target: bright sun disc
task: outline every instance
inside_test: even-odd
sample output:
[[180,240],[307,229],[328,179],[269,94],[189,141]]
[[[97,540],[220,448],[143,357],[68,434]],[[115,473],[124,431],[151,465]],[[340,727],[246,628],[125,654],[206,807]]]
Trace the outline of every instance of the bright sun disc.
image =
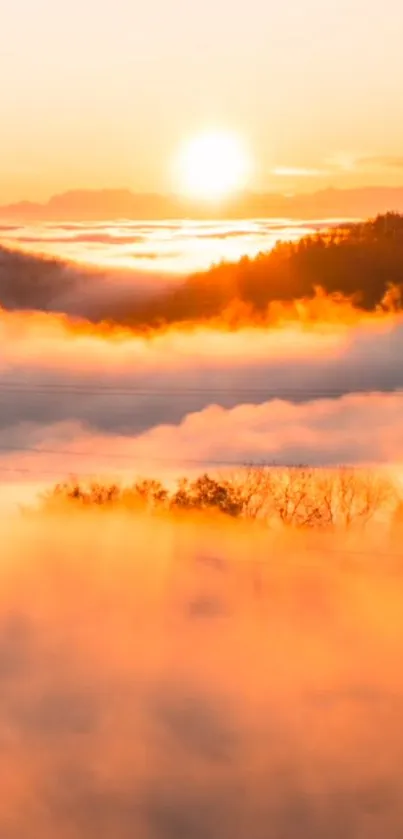
[[249,166],[247,155],[241,143],[236,136],[229,133],[213,132],[199,136],[188,143],[180,155],[179,164],[179,178],[181,189],[187,194],[194,197],[209,199],[218,199],[226,196],[243,187],[247,179]]

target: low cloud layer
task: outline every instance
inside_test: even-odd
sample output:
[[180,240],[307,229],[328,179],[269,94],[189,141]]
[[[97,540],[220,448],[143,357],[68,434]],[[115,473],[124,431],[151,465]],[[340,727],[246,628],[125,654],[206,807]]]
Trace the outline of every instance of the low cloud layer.
[[254,533],[253,560],[250,554],[250,530],[207,522],[197,524],[153,520],[107,516],[103,520],[70,516],[68,521],[43,517],[5,527],[0,576],[1,771],[0,834],[8,839],[42,838],[81,839],[205,839],[323,839],[399,836],[403,829],[401,766],[403,757],[401,726],[403,687],[400,663],[403,649],[401,585],[396,585],[401,569],[373,556],[373,545],[360,544],[361,555],[369,554],[359,565],[343,553],[338,557],[325,539],[313,554],[305,543],[273,543],[271,535]]
[[[130,480],[136,475],[180,474],[209,468],[256,463],[329,465],[403,462],[403,441],[401,429],[403,375],[401,361],[403,350],[403,325],[401,317],[371,316],[350,322],[292,325],[269,329],[250,327],[233,332],[217,329],[161,330],[145,335],[76,323],[61,315],[4,312],[0,314],[0,336],[3,352],[0,361],[0,473],[4,483],[29,482],[37,492],[38,483],[60,481],[70,474],[116,476]],[[11,503],[11,496],[3,492],[1,502]]]
[[17,429],[21,423],[48,424],[59,422],[77,422],[102,433],[138,434],[160,424],[179,424],[188,414],[200,412],[213,403],[229,410],[240,404],[260,405],[274,399],[297,403],[370,391],[390,392],[403,387],[403,325],[400,318],[371,319],[355,326],[337,325],[314,328],[293,327],[269,330],[253,328],[232,333],[215,330],[167,331],[140,337],[123,332],[111,335],[86,328],[74,328],[68,321],[50,317],[3,313],[0,317],[0,334],[4,349],[0,364],[0,433]]
[[317,400],[300,405],[277,400],[260,405],[242,404],[228,410],[213,405],[200,412],[188,414],[179,424],[161,425],[139,434],[102,433],[77,422],[61,422],[52,424],[28,422],[3,430],[0,436],[0,470],[4,481],[30,481],[53,483],[73,475],[89,477],[116,477],[130,482],[137,476],[177,476],[206,470],[223,471],[252,464],[332,466],[345,465],[387,465],[398,469],[400,482],[403,477],[403,431],[402,427],[403,395],[367,394],[348,396],[335,400]]
[[403,386],[400,362],[403,335],[401,319],[372,320],[358,327],[335,327],[322,330],[245,330],[234,334],[212,331],[159,333],[146,338],[123,333],[114,337],[73,329],[67,321],[45,317],[5,314],[2,319],[5,353],[0,370],[0,469],[4,482],[54,482],[70,475],[114,475],[131,481],[135,475],[183,474],[190,471],[254,463],[330,465],[403,462],[403,437],[402,428],[403,394],[393,390]]

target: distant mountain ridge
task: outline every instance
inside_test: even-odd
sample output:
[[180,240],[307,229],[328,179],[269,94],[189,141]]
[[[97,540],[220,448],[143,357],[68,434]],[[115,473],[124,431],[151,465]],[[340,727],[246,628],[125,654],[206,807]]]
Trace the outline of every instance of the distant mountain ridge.
[[234,219],[260,217],[303,219],[330,218],[365,218],[390,211],[403,211],[403,186],[391,187],[367,187],[351,189],[328,188],[320,191],[289,196],[273,193],[242,193],[218,204],[183,199],[177,196],[154,193],[134,193],[127,189],[73,190],[52,197],[44,204],[27,201],[0,206],[0,220],[26,223],[39,221],[60,222],[66,221],[91,222],[122,219],[141,220],[170,220],[182,218],[205,219]]

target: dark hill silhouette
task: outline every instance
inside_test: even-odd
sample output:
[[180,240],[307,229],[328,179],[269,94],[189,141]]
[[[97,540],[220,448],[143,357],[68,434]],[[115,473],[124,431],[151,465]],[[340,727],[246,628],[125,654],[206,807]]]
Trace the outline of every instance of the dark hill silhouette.
[[187,200],[178,196],[153,193],[133,193],[128,189],[75,190],[54,196],[44,204],[22,202],[0,207],[0,218],[9,221],[29,222],[42,221],[96,221],[121,219],[144,220],[158,220],[183,218],[206,219],[220,218],[237,219],[256,217],[301,219],[336,218],[364,218],[390,210],[403,211],[403,186],[397,187],[370,187],[344,190],[329,188],[317,192],[289,196],[273,193],[243,192],[217,204]]

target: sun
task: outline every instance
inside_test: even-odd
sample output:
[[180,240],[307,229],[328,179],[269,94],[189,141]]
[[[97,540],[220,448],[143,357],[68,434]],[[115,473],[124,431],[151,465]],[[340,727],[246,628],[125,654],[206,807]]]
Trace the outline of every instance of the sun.
[[199,135],[188,142],[181,151],[178,160],[178,178],[181,191],[190,197],[211,200],[216,200],[224,198],[241,189],[245,186],[250,168],[248,155],[240,139],[236,134],[220,131],[212,131]]

